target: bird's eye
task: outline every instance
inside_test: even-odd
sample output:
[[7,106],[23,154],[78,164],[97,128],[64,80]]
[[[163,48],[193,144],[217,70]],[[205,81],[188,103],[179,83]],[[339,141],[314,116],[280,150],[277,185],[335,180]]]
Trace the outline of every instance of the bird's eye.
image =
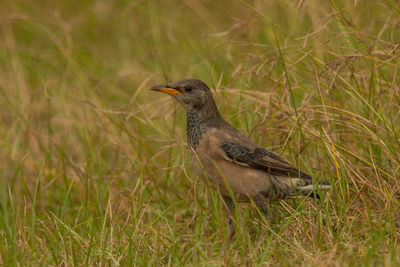
[[192,89],[192,87],[190,86],[185,86],[184,88],[186,92],[190,92]]

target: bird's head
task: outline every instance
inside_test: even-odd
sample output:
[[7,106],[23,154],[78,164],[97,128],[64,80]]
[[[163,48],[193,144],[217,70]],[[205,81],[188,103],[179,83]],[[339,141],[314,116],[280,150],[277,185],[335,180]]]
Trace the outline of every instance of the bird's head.
[[158,85],[151,88],[151,90],[156,91],[162,92],[168,94],[172,96],[182,104],[184,108],[188,111],[196,109],[202,109],[208,106],[215,106],[211,91],[205,83],[197,79],[183,79],[170,84],[162,85]]

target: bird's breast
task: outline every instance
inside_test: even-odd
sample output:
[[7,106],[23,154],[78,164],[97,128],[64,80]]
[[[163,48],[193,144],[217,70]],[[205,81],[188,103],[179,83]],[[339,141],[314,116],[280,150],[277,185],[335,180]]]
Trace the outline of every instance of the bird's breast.
[[218,131],[217,129],[213,129],[204,134],[200,139],[196,148],[191,148],[191,161],[194,172],[208,185],[218,190],[223,195],[230,196],[230,191],[240,200],[246,200],[250,196],[254,195],[263,190],[270,188],[266,173],[258,170],[242,166],[226,160],[223,152],[220,147],[220,143]]

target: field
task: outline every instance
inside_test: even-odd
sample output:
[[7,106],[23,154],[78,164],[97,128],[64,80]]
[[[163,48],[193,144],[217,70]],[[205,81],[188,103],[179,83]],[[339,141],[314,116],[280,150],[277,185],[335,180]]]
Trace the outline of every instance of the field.
[[[8,0],[0,2],[0,265],[7,266],[312,266],[400,266],[400,2],[392,0],[320,1],[316,0],[164,1],[151,0],[123,1],[93,1]],[[252,205],[239,203],[235,216],[237,236],[228,241],[224,207],[218,194],[205,186],[193,173],[187,151],[184,110],[170,96],[149,91],[151,86],[190,77],[198,78],[209,84],[222,116],[253,141],[273,151],[316,178],[329,181],[335,186],[322,194],[322,200],[298,198],[273,203],[272,207],[278,219],[275,225],[269,226]]]

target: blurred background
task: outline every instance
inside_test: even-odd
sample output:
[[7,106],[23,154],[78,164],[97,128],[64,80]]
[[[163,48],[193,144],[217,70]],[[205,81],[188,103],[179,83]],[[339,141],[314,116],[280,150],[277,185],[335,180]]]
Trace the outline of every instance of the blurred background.
[[[274,0],[210,1],[189,0],[183,1],[38,1],[7,0],[0,3],[0,261],[3,266],[106,265],[278,265],[379,265],[394,266],[399,263],[400,131],[399,57],[400,53],[400,2],[391,0],[361,1]],[[198,78],[210,85],[222,116],[253,141],[268,148],[315,177],[332,182],[335,186],[318,202],[311,200],[286,200],[273,204],[280,223],[270,228],[250,205],[240,205],[237,218],[237,236],[230,243],[226,238],[227,227],[223,207],[216,193],[207,189],[191,172],[186,155],[185,113],[171,98],[147,90],[154,85],[184,78]]]

